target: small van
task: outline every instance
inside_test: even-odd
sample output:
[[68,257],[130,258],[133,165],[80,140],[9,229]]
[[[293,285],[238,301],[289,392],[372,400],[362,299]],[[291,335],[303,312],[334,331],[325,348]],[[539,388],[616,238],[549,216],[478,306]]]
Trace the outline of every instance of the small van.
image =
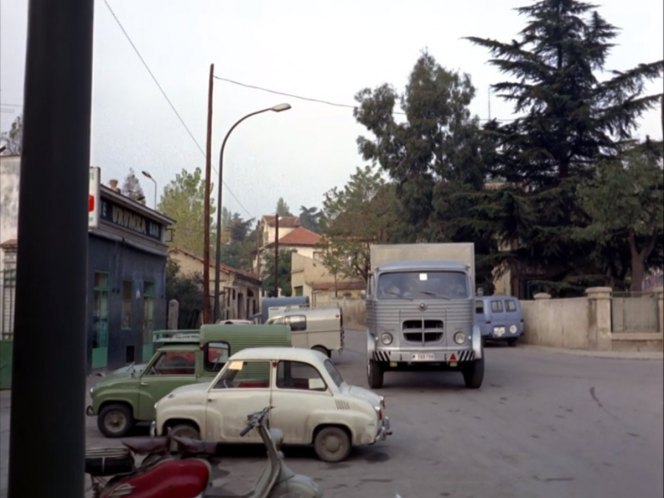
[[475,301],[475,323],[480,328],[482,336],[485,340],[507,342],[508,345],[512,346],[516,345],[517,340],[523,335],[524,329],[524,324],[523,317],[519,300],[515,297],[494,295],[495,296],[487,296],[477,297]]
[[290,328],[293,347],[309,348],[320,351],[330,358],[332,351],[342,352],[344,344],[344,335],[342,310],[338,307],[330,307],[328,308],[311,308],[289,309],[268,318],[267,325],[286,325]]

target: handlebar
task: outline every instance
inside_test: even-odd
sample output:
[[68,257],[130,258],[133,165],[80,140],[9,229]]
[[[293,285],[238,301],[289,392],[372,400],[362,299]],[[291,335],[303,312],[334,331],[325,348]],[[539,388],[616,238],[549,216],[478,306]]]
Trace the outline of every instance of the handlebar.
[[240,432],[240,436],[244,437],[248,433],[254,428],[264,423],[265,418],[269,412],[273,407],[268,405],[259,412],[252,413],[247,416],[247,424],[245,428]]

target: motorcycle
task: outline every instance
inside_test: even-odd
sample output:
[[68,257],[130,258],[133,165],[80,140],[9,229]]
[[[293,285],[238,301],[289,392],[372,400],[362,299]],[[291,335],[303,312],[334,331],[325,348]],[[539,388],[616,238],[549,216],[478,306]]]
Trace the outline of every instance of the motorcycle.
[[[240,435],[244,436],[252,430],[257,430],[267,451],[268,462],[261,475],[257,481],[254,490],[243,496],[243,498],[275,498],[280,497],[317,498],[322,496],[322,492],[316,482],[310,477],[293,472],[284,462],[284,456],[280,449],[283,441],[283,434],[281,430],[276,428],[268,428],[268,415],[272,407],[267,405],[263,410],[247,415],[247,426],[241,431]],[[212,493],[207,496],[218,498],[229,498],[234,495],[216,494]]]
[[[209,443],[177,436],[166,436],[157,438],[135,438],[123,440],[123,448],[86,449],[85,470],[90,476],[94,498],[130,497],[135,498],[195,498],[203,496],[208,487],[211,475],[211,467],[208,461],[200,456],[216,455],[217,443]],[[138,466],[136,462],[139,455],[144,457]],[[171,451],[176,447],[175,454]]]
[[[229,498],[236,495],[221,494],[209,487],[211,468],[207,458],[218,453],[218,444],[175,435],[150,438],[130,438],[122,441],[124,448],[91,449],[86,451],[85,472],[90,475],[94,498],[128,497],[133,498]],[[284,435],[280,429],[268,427],[268,416],[272,406],[267,406],[263,410],[247,415],[247,424],[240,434],[244,436],[252,430],[257,430],[267,451],[268,461],[253,489],[242,498],[285,498],[290,496],[301,498],[317,498],[323,495],[316,482],[310,477],[295,473],[285,464],[283,454],[280,450]],[[144,455],[140,465],[136,464],[136,455]]]

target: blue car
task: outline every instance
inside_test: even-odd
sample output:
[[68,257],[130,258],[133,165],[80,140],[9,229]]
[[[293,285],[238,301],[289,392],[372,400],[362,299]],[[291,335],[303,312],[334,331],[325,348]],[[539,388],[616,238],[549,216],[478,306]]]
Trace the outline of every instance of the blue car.
[[475,323],[479,326],[483,338],[487,341],[495,341],[506,342],[510,346],[514,346],[519,338],[523,335],[524,329],[524,323],[520,303],[517,298],[510,296],[487,296],[477,297],[475,303]]

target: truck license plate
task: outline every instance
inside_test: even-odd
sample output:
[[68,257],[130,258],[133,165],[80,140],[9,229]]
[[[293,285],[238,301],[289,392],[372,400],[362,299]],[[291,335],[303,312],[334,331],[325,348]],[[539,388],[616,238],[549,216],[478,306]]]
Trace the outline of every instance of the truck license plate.
[[435,359],[435,354],[433,353],[413,353],[412,356],[412,361],[434,361]]

